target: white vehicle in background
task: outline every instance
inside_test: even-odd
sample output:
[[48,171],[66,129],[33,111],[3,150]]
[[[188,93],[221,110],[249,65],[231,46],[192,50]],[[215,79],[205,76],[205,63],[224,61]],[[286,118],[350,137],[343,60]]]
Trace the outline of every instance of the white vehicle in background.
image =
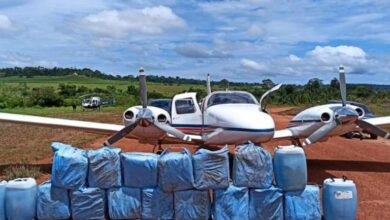
[[102,105],[102,102],[100,97],[96,96],[91,96],[93,97],[83,99],[82,104],[83,110],[86,109],[92,109],[96,110],[97,108],[99,111]]

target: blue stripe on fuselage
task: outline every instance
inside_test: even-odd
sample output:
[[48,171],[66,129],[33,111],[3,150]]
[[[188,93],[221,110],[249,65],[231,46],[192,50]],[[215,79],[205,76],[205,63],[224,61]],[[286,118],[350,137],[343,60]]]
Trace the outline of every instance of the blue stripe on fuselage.
[[172,124],[173,127],[184,128],[221,128],[225,130],[231,131],[235,131],[252,132],[274,132],[274,128],[262,129],[255,129],[243,128],[225,127],[219,127],[208,125],[187,124],[186,124]]

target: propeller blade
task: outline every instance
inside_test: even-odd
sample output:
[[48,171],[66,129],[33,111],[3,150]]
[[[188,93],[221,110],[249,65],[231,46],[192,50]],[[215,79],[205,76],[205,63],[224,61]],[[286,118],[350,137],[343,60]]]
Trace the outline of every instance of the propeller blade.
[[184,133],[169,125],[157,122],[158,123],[154,123],[154,125],[167,133],[172,135],[176,137],[185,141],[191,142],[191,137],[188,135]]
[[346,84],[345,71],[343,66],[341,65],[340,64],[339,71],[339,77],[340,83],[339,81],[340,86],[340,90],[342,102],[343,106],[346,106]]
[[137,122],[136,122],[128,126],[119,131],[104,142],[104,146],[110,146],[116,142],[123,138],[128,134],[134,129],[136,128],[137,124]]
[[207,95],[211,94],[211,87],[210,74],[207,74]]
[[357,120],[356,123],[359,127],[371,133],[384,138],[386,139],[390,139],[390,133],[387,132],[378,127],[367,122],[363,120]]
[[283,84],[279,84],[275,86],[264,93],[261,97],[259,101],[262,111],[263,110],[265,109],[262,104],[263,100],[271,93],[279,89],[280,89],[280,88],[282,85]]
[[305,139],[303,145],[309,145],[321,139],[327,135],[329,133],[335,128],[336,128],[338,124],[337,123],[336,121],[333,121],[325,124],[321,127],[312,133],[309,137]]
[[139,76],[140,90],[140,94],[142,105],[142,106],[144,109],[147,108],[147,92],[146,81],[146,77],[144,71],[145,70],[141,67],[139,71]]

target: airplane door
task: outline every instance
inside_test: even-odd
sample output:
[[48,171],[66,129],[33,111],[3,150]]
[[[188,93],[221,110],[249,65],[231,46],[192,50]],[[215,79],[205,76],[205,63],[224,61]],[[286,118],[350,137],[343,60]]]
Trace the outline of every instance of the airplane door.
[[179,128],[184,128],[190,130],[197,130],[201,129],[202,123],[202,114],[198,103],[196,99],[196,93],[186,93],[180,94],[175,96],[172,103],[172,125]]

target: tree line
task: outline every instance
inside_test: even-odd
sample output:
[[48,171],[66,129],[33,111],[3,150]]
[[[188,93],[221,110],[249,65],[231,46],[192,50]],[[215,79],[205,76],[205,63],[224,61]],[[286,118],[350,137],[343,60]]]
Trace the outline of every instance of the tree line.
[[[85,94],[96,94],[106,99],[115,98],[117,105],[130,106],[140,104],[139,95],[139,89],[137,85],[131,84],[124,90],[116,88],[114,85],[107,85],[106,88],[89,88],[83,85],[76,85],[65,83],[61,83],[56,87],[51,86],[35,88],[30,87],[25,83],[21,83],[16,85],[6,85],[0,86],[0,108],[30,107],[37,106],[41,107],[64,106],[69,106],[73,104],[80,104]],[[326,103],[330,100],[340,100],[339,83],[335,77],[327,85],[319,79],[315,78],[310,80],[304,85],[294,85],[290,84],[282,86],[280,90],[274,93],[267,100],[267,104],[286,105],[314,105]],[[20,68],[16,67],[14,68],[6,68],[0,69],[0,77],[15,76],[27,77],[42,76],[63,76],[73,74],[76,70],[78,75],[82,75],[90,77],[119,80],[124,79],[137,81],[137,77],[131,75],[127,76],[117,76],[107,75],[96,70],[67,68],[55,68],[49,69],[38,67],[30,67]],[[361,102],[363,103],[386,104],[390,104],[390,90],[366,85],[347,84],[348,100]],[[212,82],[212,86],[213,90],[242,90],[247,91],[255,95],[257,99],[267,90],[275,85],[270,79],[266,79],[259,83],[231,83],[226,80],[222,80],[218,82]],[[206,88],[202,89],[199,85],[206,85],[205,80],[185,79],[178,77],[148,76],[148,81],[161,83],[161,86],[180,83],[184,84],[188,84],[188,89],[181,92],[197,92],[199,101],[206,96]],[[168,95],[158,91],[149,91],[147,96],[151,99],[162,98],[173,98]]]

